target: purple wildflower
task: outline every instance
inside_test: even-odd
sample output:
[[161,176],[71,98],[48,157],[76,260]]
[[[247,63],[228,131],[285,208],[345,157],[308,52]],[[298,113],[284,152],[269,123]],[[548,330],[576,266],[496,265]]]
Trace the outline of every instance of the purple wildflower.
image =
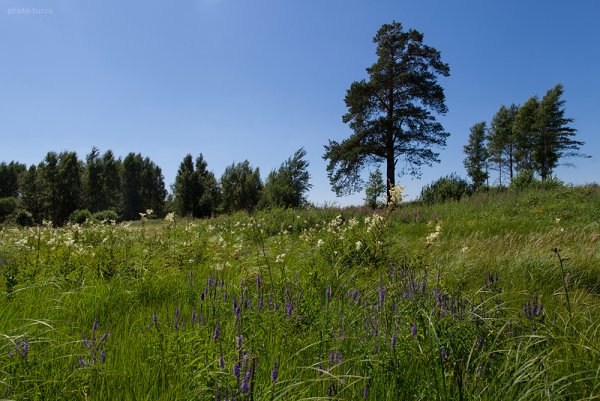
[[108,337],[109,336],[109,332],[107,330],[103,335],[100,340],[100,342],[104,342]]
[[103,349],[101,352],[100,359],[101,363],[105,363],[106,357],[106,351]]
[[259,274],[256,278],[257,288],[259,291],[261,288],[261,286],[262,284],[260,275]]
[[397,335],[398,334],[394,333],[391,339],[391,344],[392,348],[396,348],[395,347],[397,343]]
[[272,370],[271,375],[271,380],[273,383],[277,380],[278,376],[278,371],[277,364],[275,363]]
[[413,337],[415,337],[417,333],[417,327],[415,322],[414,321],[411,327],[410,334]]
[[222,370],[225,366],[225,361],[223,356],[221,354],[219,361],[219,366]]
[[329,304],[331,300],[332,293],[331,292],[331,287],[329,287],[326,289],[326,293],[327,303]]
[[292,315],[293,309],[294,309],[292,303],[290,302],[289,301],[286,305],[286,314],[288,317]]
[[218,324],[215,328],[213,335],[213,339],[215,342],[219,338],[220,330]]
[[364,387],[362,391],[362,396],[365,400],[368,396],[369,390],[368,381],[369,380],[367,380]]
[[86,363],[83,358],[84,357],[80,356],[79,357],[78,361],[81,367],[86,367]]
[[445,361],[447,357],[447,353],[444,347],[442,345],[440,348],[440,356],[443,362]]
[[240,365],[239,362],[235,364],[234,363],[233,369],[233,373],[236,378],[239,378],[241,373]]
[[155,310],[153,314],[153,321],[156,326],[158,322],[158,318],[156,310]]
[[240,334],[236,337],[236,340],[238,348],[241,348],[243,343],[243,336],[244,335]]
[[249,382],[251,374],[251,372],[249,371],[247,371],[242,381],[241,388],[241,392],[244,393],[248,392],[249,390]]
[[98,322],[96,319],[93,324],[93,332],[95,333],[97,331],[98,327]]

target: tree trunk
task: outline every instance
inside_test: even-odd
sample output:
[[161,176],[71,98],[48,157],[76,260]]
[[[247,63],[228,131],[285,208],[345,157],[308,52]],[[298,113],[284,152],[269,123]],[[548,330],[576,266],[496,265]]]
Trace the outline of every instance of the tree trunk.
[[386,163],[386,167],[387,189],[387,194],[386,198],[388,204],[390,201],[390,191],[393,185],[395,185],[395,160],[394,158],[393,143],[390,150],[389,143],[387,147]]

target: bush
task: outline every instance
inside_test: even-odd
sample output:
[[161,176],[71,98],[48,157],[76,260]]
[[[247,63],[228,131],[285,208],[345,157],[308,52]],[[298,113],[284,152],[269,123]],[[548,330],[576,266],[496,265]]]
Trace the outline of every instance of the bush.
[[534,177],[534,171],[526,169],[521,171],[511,180],[509,189],[518,191],[523,190],[529,187],[536,181]]
[[4,198],[0,198],[0,224],[15,212],[17,208],[17,199],[13,197],[6,197]]
[[420,196],[420,201],[431,204],[433,203],[444,202],[448,200],[460,200],[465,195],[471,195],[472,189],[468,182],[454,173],[441,178],[422,188]]
[[535,180],[532,184],[532,185],[535,189],[546,190],[553,190],[565,187],[565,183],[561,180],[555,177],[552,177],[545,180]]
[[117,213],[115,211],[111,210],[103,210],[101,211],[95,212],[92,216],[95,221],[98,222],[103,222],[113,220],[113,221],[117,221],[118,217]]
[[33,216],[29,211],[25,210],[21,210],[16,214],[15,219],[15,223],[21,226],[26,227],[30,227],[34,225],[35,221]]
[[92,216],[91,212],[86,209],[82,209],[84,210],[77,210],[72,213],[70,217],[70,222],[74,224],[82,224],[86,222],[91,220]]

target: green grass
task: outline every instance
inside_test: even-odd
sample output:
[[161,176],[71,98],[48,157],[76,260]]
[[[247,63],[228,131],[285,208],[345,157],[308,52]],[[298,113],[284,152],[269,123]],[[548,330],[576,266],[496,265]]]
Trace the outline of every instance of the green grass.
[[[273,210],[250,216],[239,214],[207,220],[148,221],[117,225],[18,228],[2,227],[0,236],[0,398],[26,400],[226,400],[370,399],[375,400],[473,400],[600,399],[600,189],[591,187],[479,194],[463,201],[426,206],[409,203],[393,211],[345,210]],[[439,224],[439,235],[426,240]]]

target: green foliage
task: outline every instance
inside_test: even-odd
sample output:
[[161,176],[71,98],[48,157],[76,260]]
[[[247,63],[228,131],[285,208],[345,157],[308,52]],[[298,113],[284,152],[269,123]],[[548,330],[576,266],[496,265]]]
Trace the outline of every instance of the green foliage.
[[13,161],[9,163],[4,162],[0,163],[0,198],[15,197],[16,199],[19,195],[19,179],[22,174],[26,171],[26,165]]
[[466,157],[463,162],[468,176],[472,179],[474,190],[484,185],[489,176],[487,169],[488,152],[485,146],[485,138],[486,122],[481,122],[471,127],[468,144],[464,146],[464,150]]
[[33,216],[29,211],[25,210],[19,210],[15,216],[14,220],[16,224],[21,226],[24,227],[30,227],[34,225],[35,221]]
[[122,215],[125,220],[134,220],[139,219],[140,214],[149,209],[153,210],[153,214],[160,217],[164,215],[164,211],[165,201],[167,194],[161,169],[147,157],[143,159],[141,154],[129,153],[123,161],[123,194]]
[[302,148],[296,151],[293,156],[289,158],[276,170],[270,172],[263,188],[259,205],[260,208],[284,207],[295,208],[306,205],[306,192],[313,186],[309,183],[310,175],[307,170],[309,163],[304,158],[307,152]]
[[531,186],[535,182],[534,171],[525,169],[520,171],[511,181],[509,187],[511,190],[515,190],[520,191],[525,189]]
[[513,132],[513,127],[518,109],[517,105],[513,104],[508,107],[502,105],[491,121],[487,136],[488,149],[489,159],[491,163],[495,164],[499,175],[499,183],[502,187],[502,174],[505,173],[512,179],[516,165],[515,153],[516,151],[515,138]]
[[386,203],[379,198],[386,192],[386,186],[383,180],[381,170],[378,168],[373,171],[369,173],[369,178],[365,190],[365,199],[366,205],[373,209],[381,207]]
[[566,118],[565,115],[564,105],[565,101],[561,98],[563,94],[563,88],[561,84],[557,84],[554,88],[550,89],[545,95],[540,102],[537,111],[535,126],[536,132],[536,137],[532,154],[533,163],[543,181],[550,177],[559,160],[563,157],[584,156],[578,152],[579,148],[584,142],[573,140],[576,130],[568,125],[574,120],[571,118]]
[[252,169],[248,160],[240,163],[234,163],[226,168],[220,180],[222,191],[222,200],[223,210],[228,213],[244,210],[250,212],[254,210],[259,201],[263,187],[258,168]]
[[443,90],[437,81],[437,76],[449,76],[449,66],[442,62],[439,50],[423,44],[423,34],[412,29],[405,32],[399,22],[382,25],[373,40],[377,47],[377,62],[367,69],[369,79],[352,83],[344,99],[348,110],[343,119],[355,133],[340,143],[331,139],[325,147],[324,159],[328,160],[327,172],[332,188],[338,195],[360,191],[364,185],[359,174],[364,166],[385,163],[388,191],[395,182],[396,171],[395,167],[399,159],[403,159],[404,171],[418,176],[421,166],[439,162],[438,155],[432,149],[438,146],[444,146],[449,135],[435,118],[434,113],[443,114],[447,111]]
[[533,154],[536,138],[536,121],[539,105],[538,99],[534,96],[527,100],[519,109],[516,115],[513,127],[513,136],[515,140],[515,159],[519,170],[534,170],[533,158]]
[[92,217],[94,221],[99,222],[108,222],[113,221],[113,222],[118,220],[118,216],[117,213],[113,210],[104,210],[93,213]]
[[17,199],[13,197],[4,197],[0,199],[0,223],[1,223],[13,214],[17,210],[18,204]]
[[77,210],[72,213],[69,220],[72,224],[80,224],[80,225],[92,220],[92,214],[89,210],[85,209],[81,210]]
[[214,215],[219,205],[221,195],[217,180],[212,172],[207,170],[207,164],[201,153],[196,159],[195,167],[193,163],[191,154],[188,154],[182,162],[179,168],[173,188],[175,197],[174,202],[176,212],[181,216],[206,217]]
[[423,187],[419,199],[422,202],[429,204],[443,202],[450,200],[459,200],[465,196],[471,195],[472,191],[469,183],[454,173],[440,178],[430,184]]

